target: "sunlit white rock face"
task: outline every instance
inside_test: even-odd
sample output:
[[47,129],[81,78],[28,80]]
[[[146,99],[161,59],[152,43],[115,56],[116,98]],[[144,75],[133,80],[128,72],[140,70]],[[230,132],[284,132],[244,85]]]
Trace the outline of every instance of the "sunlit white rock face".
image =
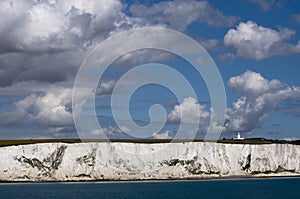
[[232,144],[204,143],[200,142],[190,143],[185,143],[140,144],[136,143],[76,143],[72,144],[56,143],[52,143],[25,145],[5,147],[0,147],[0,181],[69,181],[92,180],[125,180],[185,178],[206,178],[224,176],[259,176],[263,175],[270,176],[295,175],[300,175],[300,146],[285,144],[253,145]]

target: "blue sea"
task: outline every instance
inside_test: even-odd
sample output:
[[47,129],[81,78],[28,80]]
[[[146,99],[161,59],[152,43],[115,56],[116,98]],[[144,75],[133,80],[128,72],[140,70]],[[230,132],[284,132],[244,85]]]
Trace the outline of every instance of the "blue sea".
[[69,183],[0,183],[0,198],[22,198],[29,199],[40,198],[44,199],[53,198],[57,199],[62,198],[140,198],[144,199],[151,198],[185,198],[254,198],[258,199],[263,198],[300,198],[300,178],[269,178],[267,179],[241,179],[229,180],[225,179],[221,180],[207,180],[175,181],[151,181],[129,182],[91,182]]

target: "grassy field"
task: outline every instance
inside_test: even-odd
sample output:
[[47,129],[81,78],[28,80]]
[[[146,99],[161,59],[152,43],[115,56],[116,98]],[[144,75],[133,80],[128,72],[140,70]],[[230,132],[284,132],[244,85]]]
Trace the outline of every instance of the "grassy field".
[[[31,139],[29,140],[0,140],[0,147],[6,146],[19,145],[29,144],[44,143],[55,143],[59,142],[64,143],[71,143],[92,142],[108,142],[108,140],[104,139]],[[281,144],[289,144],[300,145],[300,140],[289,141],[283,140],[273,140],[261,138],[249,138],[251,139],[240,140],[226,139],[218,140],[217,143],[234,144],[272,144],[276,143]],[[186,142],[203,142],[203,140],[191,140],[179,139],[175,140],[167,139],[111,139],[110,142],[120,142],[141,143],[155,143]]]

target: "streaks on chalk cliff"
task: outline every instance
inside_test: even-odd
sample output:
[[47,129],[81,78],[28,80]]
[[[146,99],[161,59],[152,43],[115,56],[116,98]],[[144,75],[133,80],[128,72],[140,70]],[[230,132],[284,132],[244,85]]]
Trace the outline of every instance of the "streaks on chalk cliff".
[[88,154],[81,156],[77,158],[76,159],[76,163],[74,164],[79,164],[80,166],[78,170],[78,173],[74,175],[74,177],[79,178],[83,178],[87,179],[94,178],[93,175],[94,169],[96,162],[96,160],[97,148],[92,148],[91,152],[88,152]]
[[51,154],[51,156],[46,159],[45,158],[45,162],[51,162],[51,168],[54,169],[58,169],[58,167],[61,163],[65,152],[65,150],[67,147],[63,145],[58,148],[58,150]]
[[83,156],[76,159],[77,162],[82,165],[83,164],[87,164],[89,166],[94,166],[95,164],[96,154],[97,150],[95,147],[90,154],[86,155]]
[[185,160],[180,159],[176,159],[166,160],[163,162],[164,164],[170,167],[175,167],[173,166],[179,165],[185,169],[189,174],[194,175],[204,174],[208,175],[215,174],[220,174],[220,172],[217,168],[213,167],[212,168],[206,158],[204,158],[200,161],[199,161],[197,156],[195,156],[191,159]]
[[[248,155],[246,159],[246,161],[244,165],[243,167],[242,165],[242,170],[245,171],[249,171],[249,170],[251,167],[251,153],[249,154]],[[243,166],[243,163],[242,164]]]
[[[63,159],[64,154],[67,147],[68,146],[62,146],[58,147],[50,156],[43,159],[42,161],[36,158],[28,158],[23,155],[19,156],[18,155],[14,157],[14,159],[21,163],[26,165],[26,164],[31,166],[33,168],[37,167],[36,168],[42,172],[39,174],[45,177],[51,177],[53,173],[57,170]],[[29,179],[31,178],[27,176],[28,180]]]

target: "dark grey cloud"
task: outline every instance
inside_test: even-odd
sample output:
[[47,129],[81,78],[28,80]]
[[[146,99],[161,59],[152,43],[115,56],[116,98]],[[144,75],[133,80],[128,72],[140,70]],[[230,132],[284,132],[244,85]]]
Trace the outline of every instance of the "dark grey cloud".
[[111,32],[115,32],[123,23],[127,23],[130,19],[121,14],[124,6],[119,0],[94,0],[84,3],[72,0],[60,1],[45,1],[23,0],[17,1],[3,0],[0,4],[0,87],[7,87],[17,82],[24,81],[37,81],[54,83],[64,81],[73,76],[84,58],[97,42],[106,38]]
[[120,15],[124,5],[120,1],[114,0],[102,0],[100,1],[94,0],[84,3],[72,0],[60,1],[48,1],[44,0],[40,1],[26,0],[15,1],[3,0],[1,3],[1,20],[0,33],[1,51],[13,52],[40,53],[52,52],[52,53],[69,50],[79,47],[83,47],[88,46],[95,37],[104,36],[115,28],[115,22]]
[[22,81],[32,81],[34,80],[42,82],[48,82],[53,83],[57,82],[66,81],[69,76],[73,74],[74,75],[83,59],[85,53],[81,51],[71,51],[67,52],[63,52],[54,54],[40,54],[39,56],[30,54],[18,53],[14,53],[4,54],[0,55],[0,87],[6,87],[11,85],[14,83]]

